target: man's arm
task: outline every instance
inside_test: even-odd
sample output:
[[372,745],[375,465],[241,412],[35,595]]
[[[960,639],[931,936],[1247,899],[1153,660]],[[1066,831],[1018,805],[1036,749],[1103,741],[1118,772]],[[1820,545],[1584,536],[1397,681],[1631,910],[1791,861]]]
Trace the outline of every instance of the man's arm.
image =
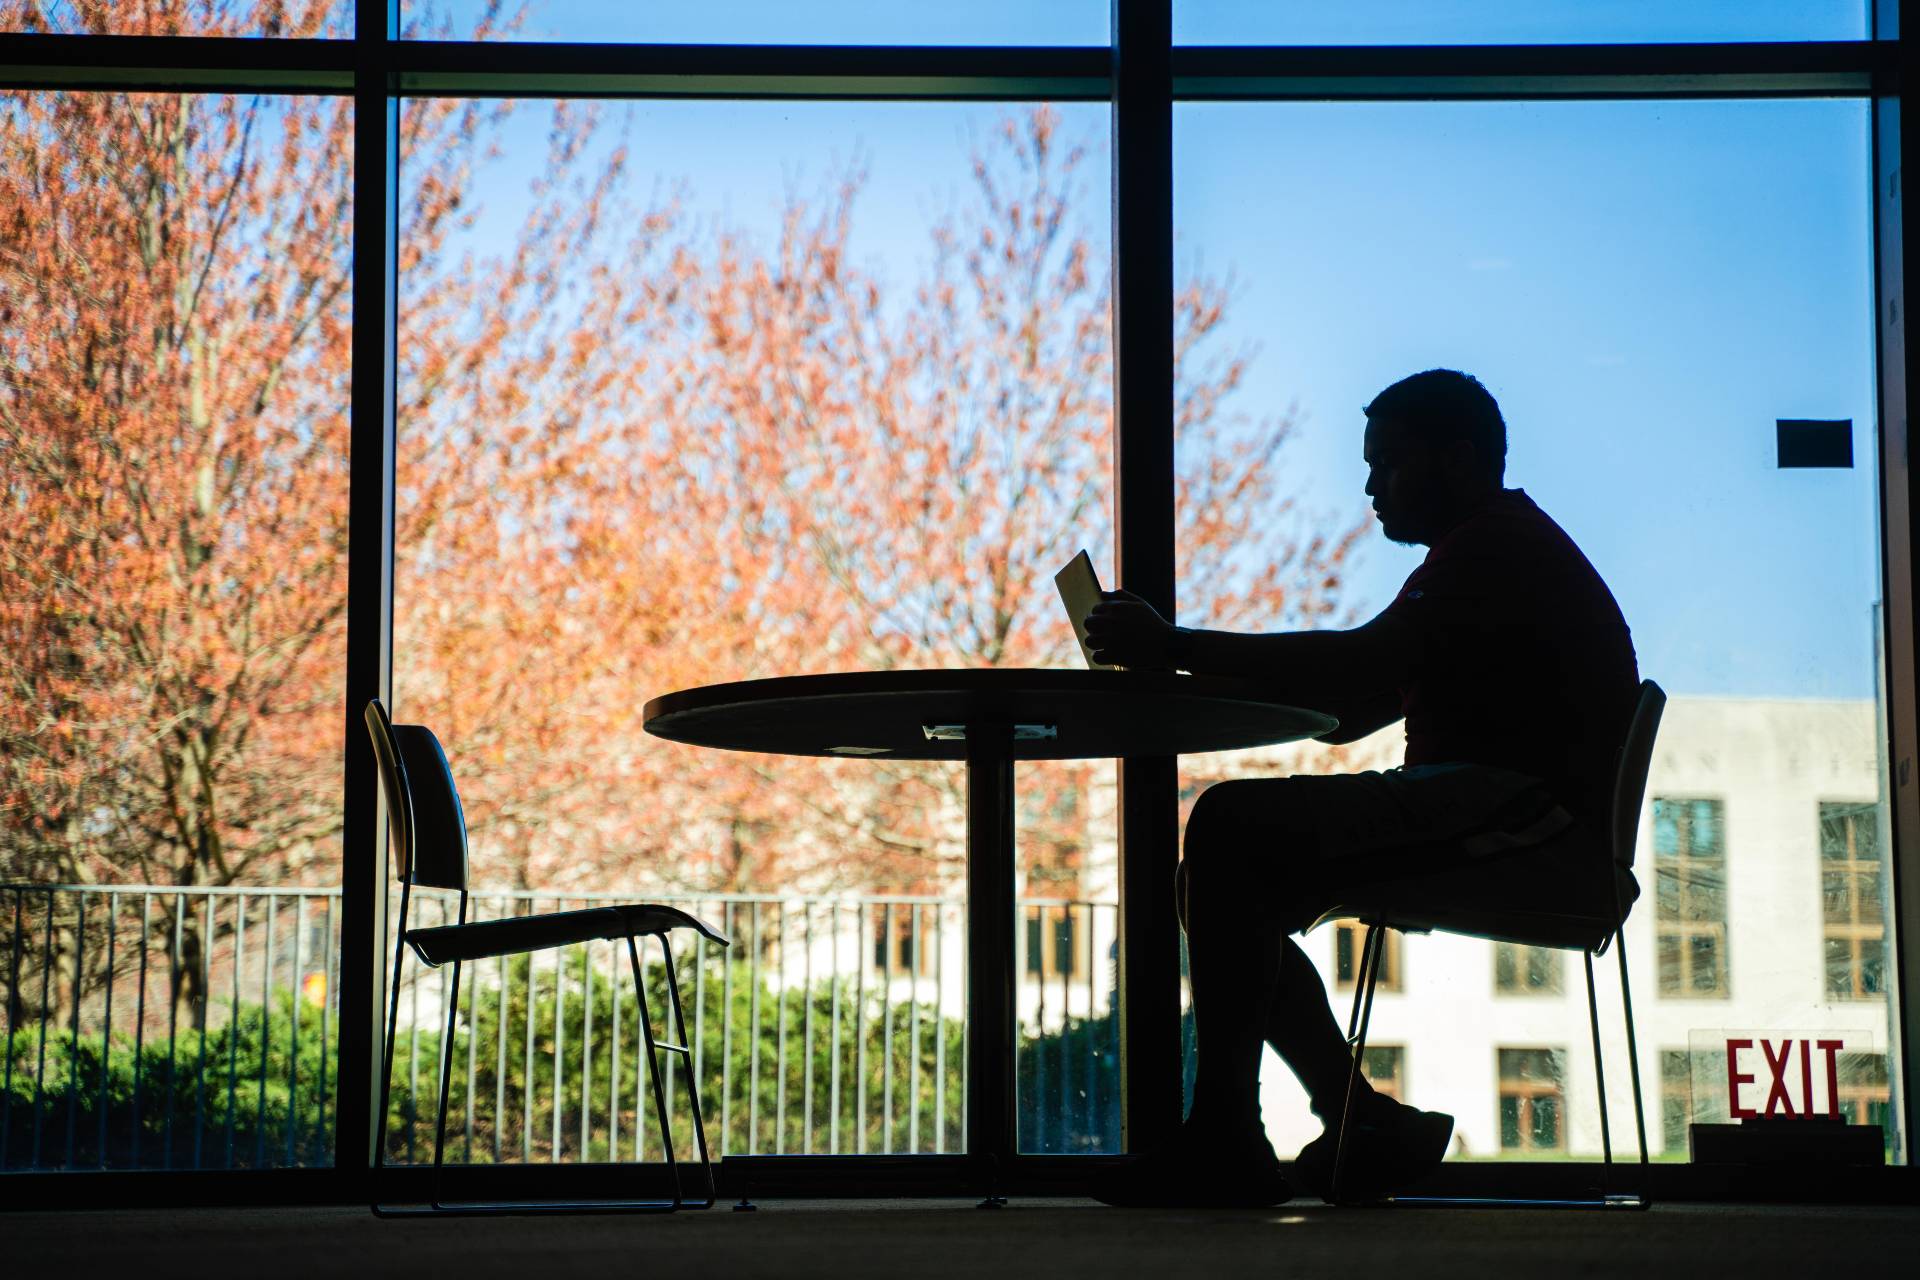
[[1179,629],[1172,638],[1173,665],[1194,673],[1226,676],[1255,681],[1290,703],[1325,711],[1341,720],[1341,728],[1330,741],[1351,741],[1399,719],[1401,690],[1410,674],[1414,655],[1407,630],[1397,619],[1384,615],[1353,629],[1251,634]]
[[1319,741],[1332,745],[1344,745],[1360,740],[1402,719],[1403,698],[1399,689],[1389,689],[1342,707],[1313,708],[1334,716],[1339,722],[1339,727],[1332,733],[1321,737]]
[[1414,662],[1414,637],[1402,620],[1386,612],[1355,629],[1249,634],[1174,628],[1143,600],[1126,592],[1108,592],[1087,618],[1087,635],[1096,661],[1134,667],[1183,669],[1194,673],[1234,677],[1257,682],[1288,703],[1327,711],[1343,721],[1337,740],[1345,741],[1350,724],[1363,735],[1398,719],[1398,690],[1406,684]]

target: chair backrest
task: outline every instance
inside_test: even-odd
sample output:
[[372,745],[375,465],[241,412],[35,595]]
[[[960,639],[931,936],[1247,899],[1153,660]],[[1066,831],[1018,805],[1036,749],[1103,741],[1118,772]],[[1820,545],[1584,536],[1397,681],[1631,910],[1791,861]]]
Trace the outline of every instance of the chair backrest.
[[1630,871],[1634,865],[1640,809],[1644,800],[1653,749],[1667,697],[1662,689],[1651,679],[1641,683],[1636,705],[1618,760],[1614,787],[1611,838],[1616,865]]
[[368,702],[365,715],[387,801],[399,863],[399,878],[416,885],[462,891],[467,890],[468,864],[467,834],[461,802],[444,752],[434,734],[424,726],[393,724],[379,699]]

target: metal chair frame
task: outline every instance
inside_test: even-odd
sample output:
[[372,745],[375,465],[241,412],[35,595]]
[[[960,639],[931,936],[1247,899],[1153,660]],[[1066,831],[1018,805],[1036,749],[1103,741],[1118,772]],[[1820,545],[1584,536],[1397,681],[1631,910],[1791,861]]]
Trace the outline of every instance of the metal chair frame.
[[[691,1080],[687,1091],[704,1188],[701,1198],[688,1197],[665,1100],[659,1052],[679,1054],[691,1067],[692,1054],[667,930],[629,932],[625,937],[647,1053],[653,1106],[674,1187],[672,1198],[447,1202],[442,1194],[446,1126],[463,960],[452,960],[445,1034],[442,1039],[433,1160],[432,1195],[427,1205],[392,1206],[374,1200],[370,1207],[376,1217],[485,1216],[557,1213],[663,1213],[713,1207],[716,1189],[699,1096],[699,1081]],[[410,944],[408,923],[413,887],[421,882],[412,787],[403,753],[394,749],[393,728],[421,728],[392,725],[377,699],[365,711],[382,769],[382,787],[398,793],[387,797],[402,860],[401,889],[389,1012],[384,1046],[374,1171],[385,1168],[385,1144],[405,952]],[[677,1043],[656,1040],[643,982],[638,938],[651,935],[660,941]],[[425,887],[456,888],[459,896],[455,928],[466,925],[471,893],[466,885],[464,819],[460,820],[458,885],[430,884]],[[390,765],[393,785],[388,788]]]
[[[1575,948],[1552,942],[1531,944],[1583,952],[1603,1151],[1600,1189],[1598,1197],[1556,1199],[1488,1197],[1393,1196],[1389,1203],[1507,1207],[1644,1209],[1650,1207],[1649,1161],[1642,1086],[1623,925],[1631,905],[1621,900],[1620,876],[1612,876],[1616,925],[1593,947]],[[1610,1193],[1613,1153],[1593,960],[1613,945],[1618,960],[1641,1175],[1638,1191]],[[1644,798],[1647,762],[1666,697],[1657,684],[1650,680],[1642,683],[1634,717],[1616,769],[1610,851],[1615,867],[1632,868],[1640,804]],[[1369,1022],[1388,927],[1407,932],[1432,932],[1435,927],[1397,925],[1385,912],[1360,917],[1367,926],[1347,1032],[1353,1055],[1328,1199],[1337,1202],[1364,1058]],[[1623,796],[1632,787],[1631,815],[1624,813]],[[1635,770],[1635,742],[1643,749]]]

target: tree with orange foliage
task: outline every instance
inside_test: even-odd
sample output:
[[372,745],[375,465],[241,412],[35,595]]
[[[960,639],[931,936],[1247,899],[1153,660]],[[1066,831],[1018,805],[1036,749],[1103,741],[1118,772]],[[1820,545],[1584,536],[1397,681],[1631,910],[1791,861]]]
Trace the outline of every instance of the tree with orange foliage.
[[[510,103],[427,99],[403,112],[396,554],[396,713],[440,731],[464,787],[482,878],[553,889],[674,884],[710,889],[943,888],[961,865],[961,801],[954,770],[696,753],[646,738],[638,716],[647,695],[694,683],[812,670],[1075,663],[1047,575],[1084,541],[1104,560],[1112,496],[1110,266],[1076,222],[1085,154],[1044,107],[1006,121],[974,158],[972,194],[933,229],[930,267],[905,298],[849,260],[859,174],[816,203],[795,200],[770,248],[630,196],[628,157],[600,145],[601,105],[554,105],[545,179],[505,249],[468,240],[481,167]],[[350,104],[334,99],[22,92],[0,99],[0,434],[11,517],[2,527],[0,877],[27,880],[133,879],[195,885],[332,876],[337,837],[346,553]],[[1246,357],[1217,351],[1226,292],[1196,281],[1179,296],[1180,574],[1214,626],[1303,625],[1336,613],[1358,521],[1322,536],[1288,498],[1275,460],[1291,423],[1242,421],[1230,411]],[[1096,825],[1097,765],[1022,770],[1024,828],[1069,880]],[[348,5],[151,0],[144,29],[207,34],[338,30]],[[28,26],[29,0],[0,0],[0,27]],[[125,7],[79,4],[79,22],[124,18]]]
[[350,104],[337,99],[12,92],[0,104],[0,427],[9,509],[0,533],[2,575],[0,761],[6,820],[0,862],[7,878],[222,884],[318,858],[337,825],[339,646],[344,598],[351,170],[340,161],[350,139]]

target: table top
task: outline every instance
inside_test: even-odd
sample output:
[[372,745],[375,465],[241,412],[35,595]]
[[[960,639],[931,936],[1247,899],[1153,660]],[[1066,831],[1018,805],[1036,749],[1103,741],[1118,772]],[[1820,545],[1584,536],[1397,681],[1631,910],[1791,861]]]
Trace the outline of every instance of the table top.
[[1027,760],[1168,755],[1240,749],[1321,736],[1338,727],[1331,716],[1273,700],[1253,682],[1152,671],[987,668],[856,672],[781,677],[702,686],[663,695],[645,703],[644,728],[656,736],[697,746],[775,754],[925,760],[964,760],[967,732],[992,731],[1002,742],[1011,727],[1010,756]]

